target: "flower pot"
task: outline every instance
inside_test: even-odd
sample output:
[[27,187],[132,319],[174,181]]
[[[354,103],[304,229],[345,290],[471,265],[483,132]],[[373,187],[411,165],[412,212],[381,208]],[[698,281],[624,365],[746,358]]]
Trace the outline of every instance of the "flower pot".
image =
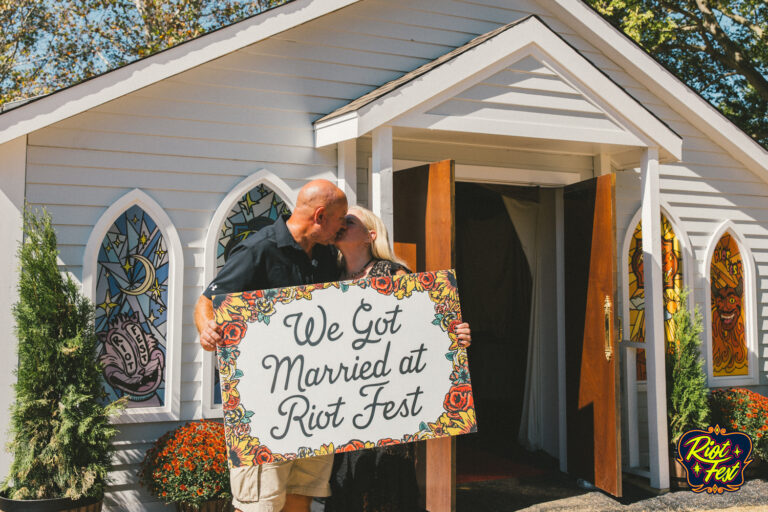
[[61,498],[34,500],[16,500],[7,498],[0,496],[0,512],[101,512],[103,499],[99,498],[86,498],[78,500],[72,500],[68,498]]
[[197,506],[190,504],[177,502],[176,507],[178,512],[229,512],[233,511],[230,499],[219,499],[215,500],[209,500]]
[[688,489],[689,487],[687,479],[687,470],[677,459],[678,455],[676,451],[670,452],[669,461],[670,487],[678,489]]

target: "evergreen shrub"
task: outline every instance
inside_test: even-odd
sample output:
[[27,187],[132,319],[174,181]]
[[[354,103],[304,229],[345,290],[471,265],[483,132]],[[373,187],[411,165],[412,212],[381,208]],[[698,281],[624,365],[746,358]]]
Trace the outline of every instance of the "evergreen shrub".
[[680,295],[680,305],[673,315],[674,333],[674,342],[670,343],[666,352],[667,401],[669,440],[673,448],[677,448],[677,442],[684,433],[692,429],[707,429],[710,413],[707,383],[700,352],[701,340],[700,335],[703,330],[702,316],[698,304],[693,314],[689,311],[688,302],[689,290],[684,290]]
[[111,463],[112,447],[111,442],[117,430],[109,422],[110,416],[122,407],[122,403],[104,404],[104,392],[100,367],[95,354],[96,340],[93,324],[93,305],[80,292],[78,286],[69,275],[63,276],[57,264],[58,251],[56,237],[49,213],[25,209],[23,227],[24,239],[18,250],[20,269],[18,300],[13,309],[18,347],[18,367],[16,371],[15,402],[12,407],[9,448],[13,456],[9,474],[0,490],[6,497],[18,500],[60,498],[99,498],[103,496]]

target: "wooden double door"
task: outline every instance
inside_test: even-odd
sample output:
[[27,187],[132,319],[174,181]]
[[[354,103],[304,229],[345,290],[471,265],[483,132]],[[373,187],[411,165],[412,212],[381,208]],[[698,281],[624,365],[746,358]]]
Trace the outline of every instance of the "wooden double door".
[[[616,339],[614,326],[615,276],[614,180],[611,174],[565,187],[563,191],[565,359],[565,385],[568,473],[585,479],[613,495],[621,496],[620,427]],[[455,268],[455,173],[453,161],[447,160],[395,172],[393,178],[394,250],[415,272]],[[455,511],[456,451],[453,437],[428,441],[421,451],[419,472],[427,509],[431,512]],[[478,250],[493,250],[490,245]]]

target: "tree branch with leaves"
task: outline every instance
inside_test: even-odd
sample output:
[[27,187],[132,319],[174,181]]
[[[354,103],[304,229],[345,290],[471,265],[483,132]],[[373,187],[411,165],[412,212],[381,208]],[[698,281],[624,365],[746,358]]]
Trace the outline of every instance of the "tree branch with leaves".
[[649,53],[721,111],[748,134],[764,146],[768,147],[768,3],[764,0],[588,0],[589,4],[638,43]]

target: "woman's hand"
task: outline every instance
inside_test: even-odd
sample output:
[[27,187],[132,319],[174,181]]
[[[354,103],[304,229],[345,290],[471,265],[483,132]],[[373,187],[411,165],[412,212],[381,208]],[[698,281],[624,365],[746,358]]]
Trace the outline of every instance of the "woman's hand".
[[458,337],[458,345],[463,348],[469,347],[471,344],[471,332],[470,327],[468,323],[464,322],[456,326],[455,331]]

